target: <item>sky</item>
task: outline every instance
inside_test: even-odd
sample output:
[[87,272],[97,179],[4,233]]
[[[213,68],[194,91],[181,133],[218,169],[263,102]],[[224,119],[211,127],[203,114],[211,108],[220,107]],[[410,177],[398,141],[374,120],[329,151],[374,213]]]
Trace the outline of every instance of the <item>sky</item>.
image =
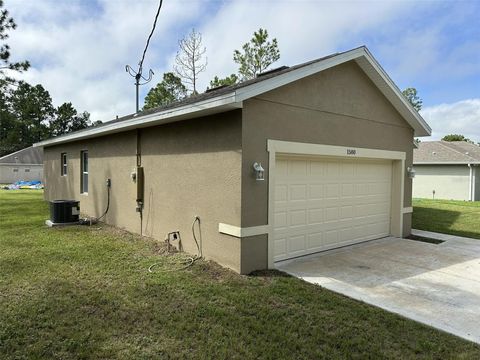
[[[421,114],[433,129],[432,136],[423,140],[437,140],[449,133],[461,134],[480,143],[480,1],[425,1],[385,0],[381,1],[261,0],[164,0],[157,26],[144,62],[144,69],[152,69],[155,73],[152,82],[141,88],[141,103],[148,90],[161,80],[163,73],[172,71],[179,40],[188,34],[193,28],[202,34],[208,63],[206,71],[199,75],[200,90],[204,90],[215,75],[222,77],[237,72],[238,67],[233,61],[233,51],[240,48],[260,27],[268,30],[270,37],[278,40],[281,57],[272,67],[297,64],[340,51],[366,45],[400,89],[415,87],[423,101]],[[29,60],[32,66],[21,78],[32,84],[40,83],[49,91],[56,106],[71,101],[77,110],[90,112],[92,120],[107,121],[135,111],[135,93],[134,80],[125,71],[125,64],[137,67],[159,3],[155,0],[6,0],[4,4],[18,25],[7,41],[11,48],[12,60]]]

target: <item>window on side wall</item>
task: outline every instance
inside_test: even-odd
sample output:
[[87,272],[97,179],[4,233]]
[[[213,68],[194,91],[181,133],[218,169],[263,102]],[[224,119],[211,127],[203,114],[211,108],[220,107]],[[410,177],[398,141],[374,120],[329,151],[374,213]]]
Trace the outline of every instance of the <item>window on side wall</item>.
[[87,194],[88,192],[88,151],[82,151],[81,154],[81,193]]
[[25,168],[24,171],[25,172],[30,172],[30,169],[29,168]]
[[61,153],[61,176],[66,176],[68,171],[67,162],[67,154],[65,153]]

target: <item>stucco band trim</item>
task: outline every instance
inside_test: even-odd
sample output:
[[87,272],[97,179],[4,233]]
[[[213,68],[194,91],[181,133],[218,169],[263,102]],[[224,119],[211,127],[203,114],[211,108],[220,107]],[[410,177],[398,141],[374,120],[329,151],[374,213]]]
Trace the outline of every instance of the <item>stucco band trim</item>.
[[269,194],[268,205],[268,268],[275,268],[273,252],[274,201],[276,165],[276,160],[277,154],[303,155],[310,156],[327,156],[343,158],[384,159],[392,160],[392,189],[391,222],[390,227],[391,235],[397,237],[402,237],[403,225],[405,164],[406,152],[339,146],[293,142],[275,140],[267,139],[267,150],[269,154],[268,187]]
[[240,238],[264,234],[268,234],[268,225],[264,225],[252,227],[246,227],[242,228],[237,226],[221,223],[219,223],[219,232],[225,234]]

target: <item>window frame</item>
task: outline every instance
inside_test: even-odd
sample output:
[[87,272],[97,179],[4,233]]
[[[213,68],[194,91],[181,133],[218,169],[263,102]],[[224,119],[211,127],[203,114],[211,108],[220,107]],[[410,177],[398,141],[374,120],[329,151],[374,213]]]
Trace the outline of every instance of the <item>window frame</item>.
[[68,161],[67,154],[68,153],[65,152],[61,153],[61,176],[67,176],[68,174]]
[[80,153],[80,193],[86,195],[88,195],[88,184],[89,172],[88,168],[89,164],[89,157],[88,150],[82,150]]

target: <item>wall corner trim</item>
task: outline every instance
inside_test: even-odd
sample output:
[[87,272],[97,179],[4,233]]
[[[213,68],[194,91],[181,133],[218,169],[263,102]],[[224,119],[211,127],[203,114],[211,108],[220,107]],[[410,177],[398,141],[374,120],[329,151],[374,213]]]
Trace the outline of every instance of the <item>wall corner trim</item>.
[[264,234],[268,234],[269,229],[269,225],[265,225],[250,227],[245,227],[243,228],[236,226],[223,223],[219,223],[218,232],[240,238],[258,235]]
[[402,211],[403,214],[413,213],[413,207],[404,207]]

